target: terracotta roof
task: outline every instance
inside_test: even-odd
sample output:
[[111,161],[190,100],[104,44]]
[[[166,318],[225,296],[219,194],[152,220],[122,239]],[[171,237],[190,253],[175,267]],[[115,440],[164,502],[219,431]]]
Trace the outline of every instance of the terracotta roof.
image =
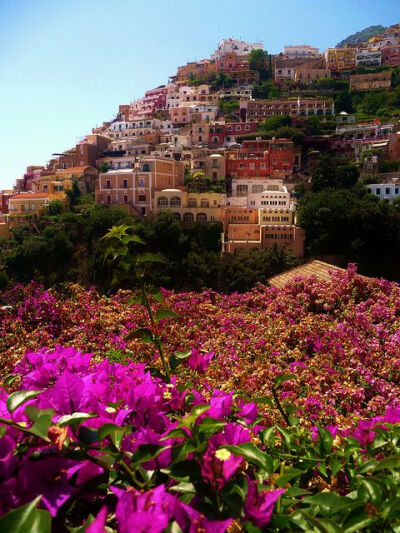
[[70,167],[66,169],[59,169],[55,172],[58,173],[65,173],[82,172],[88,168],[92,168],[89,166],[82,166],[80,167]]
[[344,269],[322,261],[317,260],[313,260],[309,262],[294,268],[281,274],[269,278],[268,281],[273,287],[281,288],[296,277],[300,276],[303,277],[315,276],[319,281],[329,281],[331,277],[330,274],[331,271],[345,271]]
[[17,199],[15,200],[24,199],[29,199],[36,198],[34,199],[43,198],[47,198],[50,196],[46,193],[18,193],[9,198],[11,199],[9,200]]

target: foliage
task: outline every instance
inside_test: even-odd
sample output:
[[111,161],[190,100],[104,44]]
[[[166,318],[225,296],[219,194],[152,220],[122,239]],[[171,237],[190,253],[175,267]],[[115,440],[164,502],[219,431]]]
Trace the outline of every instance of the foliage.
[[347,37],[341,41],[335,46],[342,48],[349,44],[353,44],[363,42],[367,42],[371,38],[380,34],[388,28],[381,25],[373,25],[366,28]]
[[[150,367],[161,365],[155,345],[136,332],[148,328],[145,309],[125,291],[108,299],[70,285],[68,294],[45,291],[38,286],[21,286],[3,295],[10,306],[0,314],[4,362],[9,360],[11,373],[4,379],[0,397],[0,474],[1,530],[49,532],[53,530],[125,532],[135,530],[139,522],[143,532],[192,531],[194,522],[206,532],[239,530],[250,533],[257,531],[396,531],[399,525],[400,413],[397,356],[400,288],[395,283],[361,278],[352,267],[346,272],[332,274],[331,281],[296,279],[281,290],[259,286],[249,294],[224,297],[209,290],[199,294],[163,293],[165,302],[148,299],[153,316],[157,318],[165,352],[173,354],[175,376],[169,381],[161,380]],[[108,238],[124,245],[129,229],[114,228]],[[166,313],[165,304],[182,318]]]
[[46,214],[50,216],[55,216],[61,214],[61,213],[63,209],[63,204],[61,200],[53,200],[47,205],[46,210]]
[[259,79],[261,82],[267,80],[270,76],[270,69],[268,68],[269,62],[269,56],[267,51],[259,49],[254,49],[249,53],[248,58],[250,70],[256,70],[259,74]]
[[359,168],[355,164],[345,165],[336,165],[329,155],[322,155],[312,169],[312,179],[311,183],[313,192],[317,192],[327,188],[334,188],[343,189],[353,187],[356,183],[360,175]]
[[220,112],[225,116],[229,116],[231,113],[238,112],[239,110],[239,100],[234,98],[220,98],[218,103]]
[[281,96],[281,92],[278,86],[272,81],[263,81],[260,83],[253,85],[252,93],[252,97],[255,98],[267,99],[268,98],[277,98]]

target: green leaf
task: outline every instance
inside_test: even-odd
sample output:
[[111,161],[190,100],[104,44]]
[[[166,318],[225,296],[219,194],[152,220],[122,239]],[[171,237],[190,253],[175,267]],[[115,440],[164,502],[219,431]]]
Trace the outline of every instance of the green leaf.
[[370,479],[365,478],[361,481],[359,486],[357,490],[358,498],[365,503],[369,502],[377,506],[381,503],[382,497],[382,490],[378,483]]
[[0,531],[6,533],[51,533],[51,518],[49,512],[47,511],[37,509],[37,506],[43,496],[39,496],[31,502],[23,506],[9,512],[0,519]]
[[170,488],[169,490],[181,493],[196,493],[196,489],[194,485],[191,483],[186,482],[182,482],[178,484],[171,487]]
[[139,264],[150,263],[165,263],[164,259],[158,255],[153,253],[144,253],[140,255],[139,255],[137,259],[137,260]]
[[153,343],[154,341],[154,337],[152,331],[148,328],[139,328],[129,333],[125,338],[129,340],[135,338],[141,339],[143,342],[148,343]]
[[287,468],[282,466],[281,471],[281,472],[276,482],[279,487],[282,487],[287,483],[292,480],[292,479],[297,478],[304,474],[305,473],[301,470],[297,468],[291,467]]
[[55,413],[55,409],[41,409],[33,405],[27,405],[25,409],[25,414],[34,422],[44,415],[48,415],[52,417],[53,417]]
[[331,520],[317,518],[310,514],[303,511],[300,511],[307,520],[313,525],[315,529],[321,533],[343,533],[343,529]]
[[124,245],[129,244],[127,243],[133,242],[141,244],[146,244],[138,235],[134,234],[132,235],[126,235],[122,236],[121,241]]
[[341,509],[348,508],[352,508],[354,505],[359,506],[361,502],[358,502],[346,497],[340,496],[339,494],[332,492],[323,492],[310,496],[305,496],[301,502],[307,503],[321,507],[328,511]]
[[183,427],[187,427],[191,430],[193,428],[197,419],[205,412],[210,409],[210,405],[206,405],[200,404],[192,408],[191,413],[187,415],[181,419],[181,424]]
[[78,412],[68,415],[61,416],[57,423],[60,427],[67,426],[72,426],[77,425],[83,421],[97,417],[97,415],[82,412]]
[[107,436],[109,436],[114,446],[119,450],[125,433],[125,428],[119,426],[112,423],[104,423],[97,431],[99,441],[103,440]]
[[52,415],[48,413],[45,413],[37,419],[30,429],[30,432],[48,442],[51,440],[48,438],[48,430],[52,423]]
[[317,425],[320,436],[320,441],[319,445],[320,451],[323,456],[329,454],[331,450],[333,443],[333,439],[332,435],[329,431],[324,428],[320,426],[318,426]]
[[155,320],[157,323],[161,320],[167,318],[180,318],[180,315],[179,315],[171,310],[167,309],[158,309],[155,315]]
[[214,434],[223,428],[227,424],[220,420],[209,417],[205,417],[196,427],[197,432],[199,436],[202,440],[206,439],[207,440]]
[[272,398],[267,396],[261,396],[263,397],[258,397],[254,398],[254,402],[258,404],[264,404],[269,406],[272,407],[274,406],[274,402]]
[[375,465],[374,471],[378,471],[382,470],[387,469],[391,470],[399,467],[400,465],[400,455],[392,455],[394,456],[389,456],[380,461],[376,466]]
[[9,374],[4,380],[3,385],[4,387],[8,387],[12,385],[15,381],[21,377],[21,375],[19,374]]
[[131,461],[132,466],[141,464],[149,461],[154,459],[161,453],[165,450],[170,449],[170,446],[161,446],[153,444],[143,444],[138,446],[138,447],[135,451],[132,456]]
[[191,356],[192,350],[187,350],[189,351],[178,352],[174,353],[171,357],[169,361],[169,364],[172,371],[174,371],[180,363],[186,359]]
[[273,466],[271,457],[266,454],[251,443],[246,443],[238,445],[224,445],[220,448],[227,449],[235,455],[242,456],[245,460],[269,472],[272,472]]
[[43,390],[24,390],[22,391],[18,391],[11,394],[8,398],[6,403],[8,411],[11,413],[15,411],[18,407],[27,401],[37,396],[43,392]]
[[337,457],[333,456],[331,456],[330,461],[330,466],[331,472],[333,477],[335,477],[342,467],[342,464]]
[[286,374],[282,374],[275,379],[274,383],[274,387],[277,388],[283,383],[290,380],[297,379],[297,375],[289,373],[284,373]]

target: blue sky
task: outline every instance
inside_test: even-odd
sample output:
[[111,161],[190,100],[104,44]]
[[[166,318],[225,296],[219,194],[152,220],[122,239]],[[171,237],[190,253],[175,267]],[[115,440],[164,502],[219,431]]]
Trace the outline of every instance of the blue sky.
[[335,44],[348,35],[373,24],[389,25],[400,21],[400,0],[337,0],[330,2],[319,0],[287,0],[283,2],[268,0],[185,0],[0,0],[0,188],[9,188],[28,164],[45,164],[53,152],[60,152],[73,146],[78,138],[90,132],[92,127],[112,118],[118,109],[118,104],[129,103],[149,89],[164,83],[186,61],[208,57],[222,38],[234,36],[251,41],[262,40],[265,49],[272,53],[280,52],[284,44],[312,44],[322,50]]

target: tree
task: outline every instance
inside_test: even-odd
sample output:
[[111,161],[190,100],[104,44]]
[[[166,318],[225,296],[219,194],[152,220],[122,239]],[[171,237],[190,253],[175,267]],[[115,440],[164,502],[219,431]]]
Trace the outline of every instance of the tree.
[[78,203],[82,193],[81,192],[79,188],[78,183],[74,181],[71,189],[66,191],[66,194],[69,200],[69,201],[70,208],[72,211],[77,204]]
[[268,80],[270,73],[267,66],[269,57],[268,52],[260,49],[255,49],[257,50],[252,50],[248,56],[249,65],[251,70],[254,70],[258,72],[260,81]]
[[335,168],[332,161],[331,157],[328,155],[322,155],[312,170],[311,173],[312,178],[311,183],[313,192],[317,192],[322,190],[326,188],[335,187],[336,183]]
[[100,165],[99,170],[101,173],[105,173],[108,172],[109,168],[109,166],[108,162],[102,162]]
[[63,209],[63,205],[62,201],[57,199],[52,201],[47,205],[46,209],[46,213],[50,216],[55,216],[61,214],[61,213]]
[[335,172],[336,176],[336,187],[341,188],[350,188],[354,186],[357,182],[360,176],[360,172],[358,166],[354,164],[349,165],[342,165],[337,167]]
[[292,122],[292,120],[290,116],[282,115],[275,115],[265,120],[261,125],[261,130],[266,131],[273,131],[283,126],[291,126]]

